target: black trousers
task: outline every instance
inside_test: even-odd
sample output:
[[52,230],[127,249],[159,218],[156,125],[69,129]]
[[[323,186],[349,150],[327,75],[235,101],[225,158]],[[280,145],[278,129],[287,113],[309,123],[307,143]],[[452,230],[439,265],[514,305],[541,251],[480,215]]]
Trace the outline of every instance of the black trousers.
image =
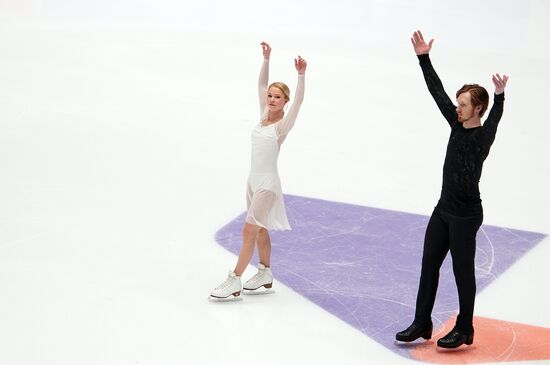
[[473,314],[476,290],[475,269],[474,263],[476,248],[476,234],[482,223],[483,219],[482,211],[473,216],[463,217],[452,215],[436,207],[431,217],[426,230],[423,252],[421,275],[416,305],[415,322],[421,325],[431,323],[431,314],[434,304],[438,285],[440,268],[449,250],[452,257],[453,270],[458,291],[459,303],[459,312],[455,328],[467,332],[473,331]]

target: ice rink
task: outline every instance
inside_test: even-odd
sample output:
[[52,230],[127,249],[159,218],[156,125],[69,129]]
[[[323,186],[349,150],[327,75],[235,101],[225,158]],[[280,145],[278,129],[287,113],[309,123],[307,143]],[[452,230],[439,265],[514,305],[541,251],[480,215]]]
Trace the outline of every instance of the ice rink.
[[[547,108],[550,79],[550,2],[542,0],[436,1],[379,0],[285,1],[74,0],[0,0],[0,365],[114,364],[411,364],[419,362],[550,363],[550,295],[549,291],[550,229],[550,129]],[[337,207],[393,212],[419,218],[416,235],[395,235],[420,255],[423,217],[429,216],[438,199],[449,128],[426,89],[409,37],[416,28],[435,41],[430,57],[450,96],[465,83],[480,83],[493,95],[492,73],[509,74],[504,113],[480,182],[486,225],[507,232],[527,232],[543,238],[508,247],[512,259],[502,256],[488,257],[508,264],[476,294],[479,338],[469,350],[441,355],[432,341],[415,350],[393,345],[394,327],[407,327],[413,317],[399,317],[373,335],[368,317],[394,314],[389,308],[367,306],[355,313],[353,287],[368,283],[369,298],[399,293],[401,285],[416,290],[421,262],[411,256],[412,271],[404,280],[384,282],[384,276],[398,269],[391,260],[400,250],[377,251],[376,272],[369,272],[369,251],[355,251],[357,242],[334,232],[339,251],[353,254],[367,263],[364,275],[344,277],[350,291],[335,293],[351,301],[342,307],[366,327],[358,328],[309,296],[311,287],[294,284],[285,274],[299,268],[315,279],[330,270],[329,283],[335,285],[343,278],[338,255],[330,253],[315,263],[296,255],[306,234],[322,232],[333,224],[345,230],[350,221],[318,223],[319,211],[335,212]],[[296,125],[281,148],[279,170],[294,230],[273,238],[274,295],[247,297],[236,303],[209,303],[208,292],[223,280],[237,260],[226,237],[238,235],[239,218],[246,208],[245,185],[250,163],[250,131],[258,121],[257,80],[262,60],[260,41],[272,44],[270,81],[285,81],[293,94],[297,80],[292,58],[300,54],[308,61],[305,98]],[[372,242],[382,242],[397,225],[384,229],[384,214]],[[304,201],[327,202],[316,211],[300,211]],[[415,298],[399,298],[413,316]],[[504,324],[510,324],[505,335],[489,329]],[[319,226],[314,230],[300,231],[306,222]],[[250,277],[256,269],[250,265],[243,277]],[[487,355],[484,350],[502,348]]]

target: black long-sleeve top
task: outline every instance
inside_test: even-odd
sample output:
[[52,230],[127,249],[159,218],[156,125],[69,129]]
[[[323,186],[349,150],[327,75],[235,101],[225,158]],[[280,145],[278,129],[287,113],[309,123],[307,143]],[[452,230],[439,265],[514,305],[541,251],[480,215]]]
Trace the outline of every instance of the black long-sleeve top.
[[483,126],[467,129],[459,122],[456,107],[446,93],[441,82],[432,65],[428,54],[418,56],[420,64],[428,89],[451,128],[443,170],[443,181],[441,194],[438,206],[451,214],[462,216],[469,216],[481,213],[482,209],[479,187],[483,164],[488,155],[496,134],[497,128],[503,112],[504,93],[494,95],[494,103]]

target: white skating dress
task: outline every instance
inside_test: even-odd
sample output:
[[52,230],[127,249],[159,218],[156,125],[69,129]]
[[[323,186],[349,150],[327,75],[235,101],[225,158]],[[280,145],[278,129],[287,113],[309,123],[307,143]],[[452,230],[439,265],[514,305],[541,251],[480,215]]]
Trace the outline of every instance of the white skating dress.
[[267,125],[263,124],[267,117],[267,90],[269,71],[269,60],[264,60],[260,74],[259,83],[259,94],[261,117],[261,122],[253,128],[251,137],[252,145],[251,168],[247,184],[247,212],[246,222],[271,230],[290,230],[285,208],[280,180],[277,167],[277,163],[280,147],[296,120],[298,112],[304,97],[304,75],[299,75],[294,100],[284,118],[276,123]]

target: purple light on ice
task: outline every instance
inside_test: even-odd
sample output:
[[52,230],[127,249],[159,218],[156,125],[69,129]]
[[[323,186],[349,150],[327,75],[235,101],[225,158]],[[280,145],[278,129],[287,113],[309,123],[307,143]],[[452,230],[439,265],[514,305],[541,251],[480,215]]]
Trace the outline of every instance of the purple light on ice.
[[[289,195],[285,195],[287,212],[293,231],[271,232],[273,269],[276,279],[389,349],[409,358],[410,347],[396,346],[394,342],[395,333],[409,325],[413,318],[419,277],[424,234],[429,217],[421,215]],[[483,225],[477,234],[476,271],[478,293],[486,287],[515,262],[544,238],[544,234]],[[441,269],[439,288],[433,313],[434,327],[447,321],[458,310],[458,301],[449,254]],[[241,232],[245,217],[245,212],[218,231],[216,235],[217,243],[237,255],[241,246]]]

